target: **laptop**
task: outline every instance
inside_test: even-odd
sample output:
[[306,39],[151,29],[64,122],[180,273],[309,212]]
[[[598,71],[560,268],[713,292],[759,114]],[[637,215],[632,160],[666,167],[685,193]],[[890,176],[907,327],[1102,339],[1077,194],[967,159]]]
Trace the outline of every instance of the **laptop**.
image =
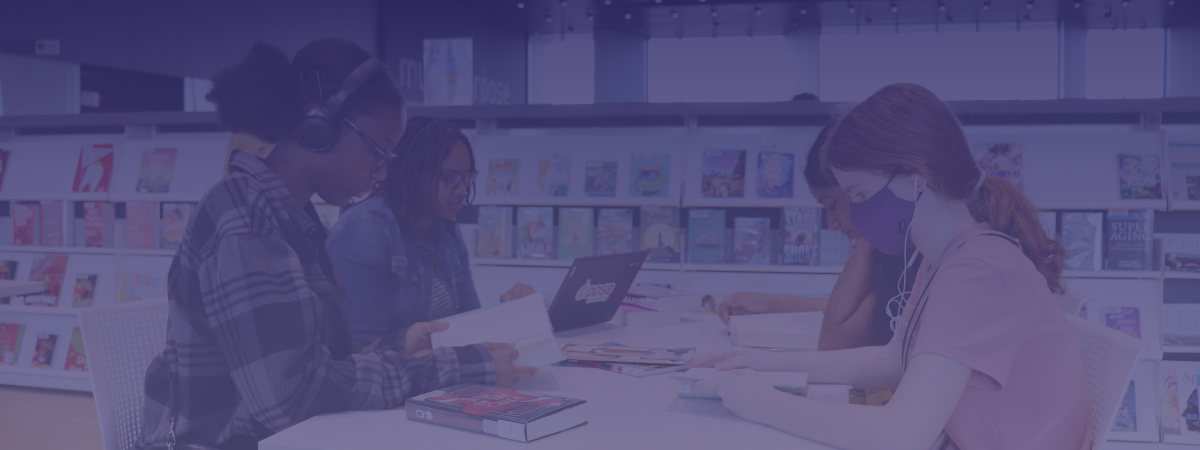
[[549,307],[548,314],[555,332],[571,330],[601,323],[612,320],[649,253],[648,251],[575,258],[560,288]]

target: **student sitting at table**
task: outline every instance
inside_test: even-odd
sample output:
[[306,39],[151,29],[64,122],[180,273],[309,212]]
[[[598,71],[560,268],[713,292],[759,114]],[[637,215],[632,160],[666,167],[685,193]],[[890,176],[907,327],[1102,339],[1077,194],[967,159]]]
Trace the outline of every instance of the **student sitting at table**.
[[898,295],[902,275],[912,281],[919,266],[920,260],[906,269],[900,247],[889,249],[890,254],[882,252],[861,239],[849,216],[849,197],[839,188],[831,183],[820,169],[819,153],[835,123],[830,122],[821,131],[809,151],[804,174],[810,194],[824,207],[827,229],[840,231],[855,242],[852,252],[835,285],[829,299],[747,292],[740,292],[722,299],[719,312],[726,323],[731,315],[823,311],[824,315],[818,343],[818,350],[834,350],[874,345],[884,345],[892,339],[893,334],[888,306],[893,306],[892,316],[898,314],[897,303],[889,301]]
[[[470,269],[468,249],[458,228],[457,213],[465,206],[470,206],[477,172],[472,148],[467,138],[457,127],[443,120],[419,116],[409,120],[406,133],[395,148],[395,157],[388,166],[389,177],[378,186],[375,194],[349,209],[333,228],[327,244],[335,269],[345,285],[351,335],[354,345],[363,345],[410,327],[426,334],[443,329],[449,325],[432,321],[481,307]],[[533,294],[532,286],[518,283],[499,298],[502,302]]]
[[[206,193],[190,219],[184,239],[172,262],[168,282],[169,309],[166,348],[146,369],[142,432],[137,449],[255,449],[258,441],[318,414],[345,410],[395,408],[411,396],[464,381],[509,386],[534,369],[512,364],[517,355],[511,344],[484,344],[429,350],[425,336],[388,335],[362,353],[352,352],[342,290],[324,246],[327,233],[310,200],[314,193],[334,206],[367,192],[386,175],[387,152],[403,135],[404,100],[382,63],[354,44],[343,39],[321,39],[301,48],[292,61],[277,47],[256,43],[242,62],[216,74],[208,100],[215,102],[222,125],[237,134],[230,142],[258,142],[232,150],[227,175]],[[270,149],[252,154],[240,150]]]
[[[878,248],[898,246],[926,255],[890,345],[823,352],[773,352],[740,348],[715,349],[699,357],[693,364],[727,370],[750,368],[695,385],[698,390],[716,389],[726,406],[742,417],[842,449],[929,449],[945,430],[942,448],[981,449],[1087,449],[1091,446],[1089,401],[1079,342],[1052,293],[1061,293],[1062,245],[1044,235],[1031,202],[1010,182],[980,172],[958,121],[947,105],[926,89],[912,84],[894,84],[881,89],[840,118],[822,150],[822,165],[850,197],[851,219],[861,232],[866,221],[889,224],[889,232],[862,236]],[[891,402],[882,407],[825,403],[776,391],[756,370],[807,372],[812,383],[846,384],[865,389],[895,389]]]

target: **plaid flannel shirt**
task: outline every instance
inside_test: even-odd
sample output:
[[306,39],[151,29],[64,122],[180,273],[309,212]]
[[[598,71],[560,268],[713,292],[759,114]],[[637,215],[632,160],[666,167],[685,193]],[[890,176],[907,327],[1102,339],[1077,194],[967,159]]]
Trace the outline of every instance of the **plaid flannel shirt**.
[[170,426],[171,394],[174,390],[175,434],[180,441],[231,449],[256,448],[258,441],[318,414],[343,410],[396,408],[411,396],[462,382],[495,383],[494,365],[490,353],[481,345],[435,349],[431,354],[414,359],[391,349],[402,349],[403,329],[355,354],[351,350],[343,293],[324,246],[327,233],[310,202],[302,208],[262,159],[234,150],[228,174],[204,196],[189,223],[185,240],[171,263],[168,280],[170,304],[166,349],[147,368],[143,426],[138,448],[159,448],[165,444]]

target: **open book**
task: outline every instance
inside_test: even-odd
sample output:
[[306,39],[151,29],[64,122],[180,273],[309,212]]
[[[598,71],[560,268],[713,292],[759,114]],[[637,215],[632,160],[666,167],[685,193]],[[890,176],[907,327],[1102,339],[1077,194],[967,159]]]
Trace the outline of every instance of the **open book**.
[[519,355],[514,365],[540,366],[566,360],[554,337],[543,296],[539,293],[535,294],[487,308],[470,311],[438,320],[451,324],[448,329],[430,334],[433,348],[445,346],[463,346],[485,342],[506,343],[514,343]]
[[807,312],[803,313],[780,313],[732,316],[728,324],[731,341],[734,345],[751,347],[816,350],[823,317],[823,312]]

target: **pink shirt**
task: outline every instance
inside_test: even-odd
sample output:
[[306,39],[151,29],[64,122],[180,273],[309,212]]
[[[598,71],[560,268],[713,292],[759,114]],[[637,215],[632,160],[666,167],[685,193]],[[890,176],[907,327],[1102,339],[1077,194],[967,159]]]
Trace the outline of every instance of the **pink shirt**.
[[[997,236],[977,235],[961,240],[969,234],[990,230],[987,223],[966,228],[950,242],[932,285],[927,286],[928,296],[909,355],[937,354],[972,368],[968,384],[944,430],[962,450],[1003,449],[1089,449],[1091,423],[1089,402],[1079,342],[1043,278],[1031,262],[1011,241]],[[905,315],[909,322],[935,263],[928,258],[921,267]]]

